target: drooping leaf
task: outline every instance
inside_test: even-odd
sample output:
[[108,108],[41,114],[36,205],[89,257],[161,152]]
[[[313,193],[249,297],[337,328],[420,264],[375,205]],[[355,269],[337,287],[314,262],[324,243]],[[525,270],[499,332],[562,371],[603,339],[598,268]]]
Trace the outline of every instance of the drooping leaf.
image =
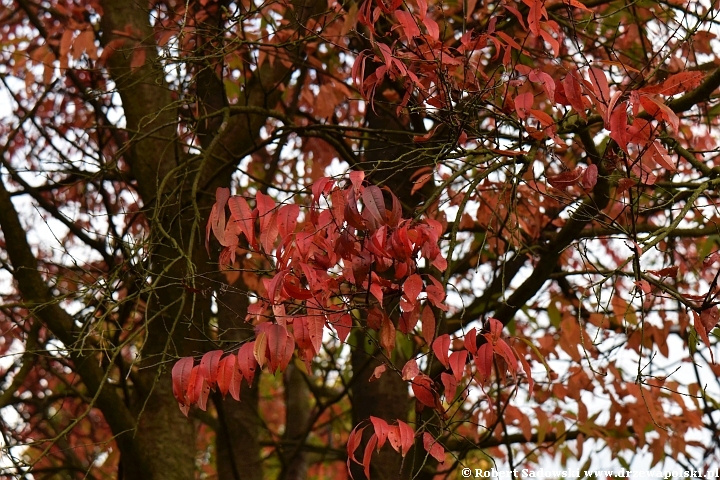
[[419,374],[412,380],[412,389],[415,396],[419,402],[428,407],[433,408],[437,407],[437,403],[432,381],[427,375]]
[[432,349],[435,354],[437,358],[445,368],[450,368],[449,359],[449,351],[451,340],[449,334],[443,334],[435,339],[432,345]]
[[173,394],[178,403],[182,406],[186,406],[190,404],[186,402],[186,392],[187,392],[191,374],[194,365],[194,361],[192,357],[184,357],[177,361],[173,367],[172,372],[172,376]]
[[421,318],[422,324],[422,335],[427,344],[431,345],[435,337],[436,323],[435,315],[432,309],[429,305],[424,305]]
[[224,351],[220,350],[214,350],[204,354],[201,360],[199,372],[207,382],[211,389],[214,388],[217,383],[217,379],[220,359]]
[[434,458],[439,462],[444,462],[445,456],[445,450],[430,433],[424,431],[423,436],[423,445],[425,450]]

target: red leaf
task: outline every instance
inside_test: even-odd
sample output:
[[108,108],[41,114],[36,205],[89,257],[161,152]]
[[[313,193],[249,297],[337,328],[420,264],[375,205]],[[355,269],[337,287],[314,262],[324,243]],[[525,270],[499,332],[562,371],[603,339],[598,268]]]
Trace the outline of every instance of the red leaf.
[[190,405],[196,404],[201,398],[203,389],[203,384],[206,383],[203,377],[199,373],[199,365],[194,366],[190,374],[186,392],[187,404]]
[[463,375],[468,353],[468,350],[460,350],[452,353],[449,358],[449,363],[455,377],[459,381],[461,380]]
[[395,326],[390,318],[384,314],[380,330],[380,344],[385,350],[388,356],[390,355],[395,346],[396,334]]
[[568,187],[575,185],[581,178],[583,174],[583,169],[580,167],[578,167],[573,170],[566,171],[559,174],[547,177],[547,182],[553,187],[562,190]]
[[236,355],[228,355],[221,359],[219,363],[217,382],[218,388],[222,395],[225,396],[229,391],[231,382],[238,371],[236,367]]
[[252,385],[254,377],[258,364],[254,355],[254,346],[255,342],[249,342],[242,345],[238,351],[237,356],[237,365],[243,376],[245,378],[249,385]]
[[693,309],[694,327],[703,342],[708,348],[711,354],[711,358],[714,364],[714,358],[708,335],[708,333],[714,326],[708,328],[706,325],[710,324],[713,316],[717,322],[718,310],[717,306],[711,308],[713,308],[715,312],[706,313],[709,309],[703,311],[700,315],[695,311]]
[[373,219],[380,225],[385,224],[385,203],[381,189],[374,185],[370,185],[363,190],[362,194],[362,198],[365,206],[369,211]]
[[443,334],[435,339],[432,345],[432,349],[438,359],[445,368],[449,368],[449,360],[448,353],[451,341],[449,334]]
[[517,355],[519,360],[526,375],[528,380],[529,390],[532,395],[534,383],[532,376],[532,371],[530,365],[526,359],[521,355]]
[[515,108],[519,118],[523,120],[527,118],[530,109],[532,108],[534,99],[532,92],[526,92],[515,97],[514,101],[515,105]]
[[257,247],[255,240],[255,230],[254,223],[255,219],[253,213],[245,199],[240,196],[233,196],[227,201],[233,218],[244,235],[248,243],[252,248],[256,249]]
[[531,82],[538,83],[542,84],[545,91],[548,99],[552,102],[554,102],[555,96],[555,83],[552,77],[548,74],[539,70],[540,69],[536,69],[529,72],[528,78]]
[[702,81],[704,77],[704,73],[699,71],[685,71],[673,75],[668,78],[661,84],[642,88],[640,91],[648,93],[669,96],[695,89]]
[[223,351],[221,350],[216,350],[205,353],[203,356],[200,363],[200,373],[207,382],[210,388],[214,388],[216,386],[217,382],[218,371],[220,358],[222,357]]
[[385,443],[387,439],[390,428],[386,421],[378,417],[370,416],[370,420],[373,426],[375,434],[378,438],[377,447],[378,452]]
[[313,349],[315,354],[319,354],[322,344],[322,340],[325,322],[325,318],[321,315],[316,314],[306,317],[309,334]]
[[286,359],[287,340],[289,336],[285,327],[281,325],[267,322],[259,325],[256,327],[260,332],[256,339],[256,344],[264,332],[266,339],[267,350],[269,357],[269,367],[272,372],[277,372],[282,364],[287,364]]
[[406,11],[398,10],[394,13],[396,17],[403,29],[403,31],[408,40],[409,40],[415,37],[419,37],[421,33],[418,27],[415,19],[412,14]]
[[676,169],[667,151],[659,142],[656,140],[652,142],[648,148],[648,151],[654,161],[664,168],[670,171],[675,171]]
[[592,190],[597,182],[598,170],[596,164],[590,164],[584,172],[582,177],[581,182],[582,187],[586,190]]
[[672,267],[667,267],[660,270],[647,270],[650,274],[661,277],[672,277],[672,278],[676,277],[678,270],[678,266],[670,266]]
[[475,355],[478,349],[477,344],[477,332],[476,328],[471,328],[465,335],[464,341],[464,345],[466,349],[471,353],[469,354]]
[[405,295],[408,301],[413,305],[417,305],[418,298],[423,289],[423,285],[422,278],[417,274],[412,274],[407,278],[403,284],[402,288]]
[[400,444],[401,450],[401,454],[404,458],[411,448],[414,442],[414,432],[411,427],[402,421],[398,419],[399,437]]
[[423,445],[425,450],[440,463],[444,462],[445,458],[445,453],[444,449],[430,433],[424,431],[423,436]]
[[587,119],[582,98],[582,89],[581,85],[575,77],[574,73],[571,72],[565,76],[562,82],[564,89],[564,93],[570,104],[583,119]]
[[608,82],[604,72],[600,69],[596,67],[591,67],[589,74],[593,87],[594,92],[596,97],[602,106],[603,110],[607,108],[611,99]]
[[266,214],[265,218],[268,218],[263,226],[263,217],[261,217],[261,226],[260,241],[263,247],[264,252],[268,255],[272,253],[275,240],[278,238],[279,230],[277,219],[277,212],[273,212],[270,214]]
[[300,210],[299,206],[295,204],[290,204],[288,205],[284,205],[279,208],[277,215],[278,230],[281,238],[283,240],[290,234],[294,233],[297,224],[297,220],[299,216]]
[[362,186],[362,183],[364,179],[365,175],[363,171],[351,171],[348,175],[355,191],[359,191]]
[[322,177],[312,184],[313,201],[317,205],[322,197],[323,194],[327,194],[331,191],[334,184],[334,180],[330,178],[326,177]]
[[[173,367],[172,372],[173,395],[181,406],[186,406],[190,405],[186,401],[186,394],[188,387],[191,373],[193,369],[194,361],[193,357],[184,357],[177,361]],[[184,412],[187,417],[187,413],[184,410]]]
[[629,151],[627,147],[628,143],[627,126],[628,128],[627,102],[623,102],[614,108],[610,114],[609,123],[610,136],[625,152]]
[[421,318],[422,324],[422,335],[427,344],[431,344],[435,336],[436,322],[435,316],[430,305],[425,305],[423,309]]
[[492,346],[488,343],[484,343],[486,344],[481,345],[476,354],[475,361],[478,371],[485,376],[489,376],[492,370],[492,363],[493,353]]
[[377,436],[374,433],[370,438],[365,448],[363,460],[364,472],[367,479],[370,479],[370,471],[371,459],[373,451],[376,445],[378,440]]
[[454,399],[457,388],[458,380],[452,375],[446,372],[441,372],[441,380],[443,384],[445,391],[445,400],[449,403]]
[[436,408],[437,404],[433,388],[432,381],[427,375],[419,374],[412,382],[412,389],[415,396],[422,404],[432,408]]
[[356,449],[360,446],[362,439],[363,432],[367,426],[364,426],[358,430],[357,425],[349,435],[346,448],[347,448],[348,459],[347,462],[349,471],[349,463],[352,459],[355,463],[360,463],[355,456]]
[[338,337],[340,341],[345,342],[348,336],[351,331],[353,323],[350,315],[346,313],[339,316],[333,325],[337,333]]
[[206,229],[206,248],[209,248],[209,233],[211,228],[214,235],[221,245],[226,246],[224,237],[226,220],[225,211],[225,206],[229,197],[229,189],[220,187],[216,189],[216,201],[212,208],[209,220],[208,221],[208,229]]

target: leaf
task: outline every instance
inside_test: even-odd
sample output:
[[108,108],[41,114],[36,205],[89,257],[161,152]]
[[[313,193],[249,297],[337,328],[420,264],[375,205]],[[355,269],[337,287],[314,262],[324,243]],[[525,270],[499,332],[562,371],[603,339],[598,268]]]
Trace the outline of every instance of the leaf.
[[[272,372],[277,372],[283,364],[287,365],[286,356],[286,351],[288,334],[286,328],[281,325],[267,322],[259,325],[257,328],[262,329],[256,338],[256,344],[261,341],[260,337],[265,334],[267,350],[269,358],[269,367]],[[256,349],[256,360],[258,357],[258,349]],[[257,363],[260,363],[259,358]],[[311,336],[312,339],[312,331]]]
[[387,368],[385,364],[381,364],[375,368],[371,377],[369,378],[369,382],[372,382],[380,378]]
[[564,93],[570,104],[573,108],[583,119],[587,118],[584,105],[582,98],[583,97],[581,85],[575,77],[575,74],[572,72],[567,74],[561,82],[564,88]]
[[477,342],[477,329],[473,327],[465,334],[464,342],[463,343],[465,348],[470,354],[475,355],[478,349]]
[[468,352],[467,350],[459,350],[452,353],[449,358],[449,363],[454,375],[458,382],[462,379],[467,358]]
[[385,443],[387,439],[390,428],[386,421],[378,417],[370,416],[369,418],[373,426],[375,434],[378,438],[377,447],[377,452],[381,449]]
[[515,105],[515,109],[519,118],[524,120],[528,117],[529,111],[533,107],[534,98],[532,92],[526,92],[515,97],[514,101]]
[[441,372],[441,379],[445,392],[445,398],[448,403],[452,402],[455,396],[457,388],[458,381],[456,377],[446,372]]
[[229,197],[228,204],[232,217],[236,222],[251,248],[257,248],[255,241],[254,215],[247,202],[244,197],[238,196]]
[[297,225],[297,221],[300,213],[300,209],[298,205],[294,204],[290,204],[288,205],[284,205],[278,209],[277,216],[278,231],[282,240],[294,232]]
[[217,381],[218,389],[224,397],[228,393],[233,377],[238,370],[236,367],[236,355],[228,355],[221,359],[219,363]]
[[547,96],[550,101],[554,102],[555,94],[555,83],[552,77],[548,74],[539,70],[540,69],[536,69],[529,72],[528,78],[531,82],[538,83],[542,84]]
[[322,346],[322,341],[325,323],[325,318],[320,315],[311,315],[306,317],[307,327],[312,345],[313,350],[315,354],[319,353]]
[[390,355],[395,346],[396,336],[396,332],[395,327],[391,319],[386,315],[384,315],[380,330],[380,344],[385,350],[388,356]]
[[580,167],[578,167],[573,170],[569,170],[561,173],[557,175],[549,176],[547,178],[547,182],[553,187],[558,189],[563,190],[568,187],[572,186],[578,183],[582,177],[583,173],[583,169]]
[[402,289],[408,301],[413,305],[417,305],[418,298],[423,289],[423,282],[421,277],[417,274],[412,274],[407,278],[403,284]]
[[451,341],[449,334],[443,334],[435,339],[432,345],[432,349],[438,359],[445,368],[449,368],[449,360],[448,353],[450,346]]
[[414,378],[411,384],[414,395],[422,404],[431,408],[436,408],[437,404],[431,379],[426,375],[420,374]]
[[365,448],[363,460],[364,472],[367,479],[371,479],[370,473],[370,469],[372,454],[375,447],[378,441],[376,434],[373,434],[370,438]]
[[366,174],[362,171],[351,171],[348,175],[350,179],[353,186],[353,190],[359,191],[362,186],[362,183]]
[[493,354],[492,347],[489,343],[485,343],[479,348],[475,357],[475,362],[479,373],[487,377],[491,374],[492,368],[492,362]]
[[363,433],[367,426],[364,426],[358,430],[358,425],[351,431],[348,437],[346,448],[348,457],[347,462],[348,471],[350,471],[350,461],[352,461],[359,464],[360,463],[355,456],[355,453],[360,445],[362,440]]
[[258,366],[255,356],[255,341],[243,344],[238,351],[237,356],[237,365],[243,376],[245,378],[249,385],[252,385],[255,373]]
[[589,191],[593,189],[597,182],[598,172],[597,166],[595,164],[591,164],[584,172],[581,180],[581,184],[584,189]]
[[403,366],[402,373],[402,379],[406,381],[410,381],[411,380],[420,373],[419,366],[418,368],[417,361],[413,358],[406,362],[407,363]]
[[656,162],[661,166],[669,171],[674,171],[676,170],[675,166],[670,157],[666,149],[660,144],[658,140],[656,140],[650,144],[648,148],[648,151],[652,159]]
[[229,196],[229,189],[225,188],[217,188],[216,193],[216,201],[212,208],[209,220],[208,221],[208,229],[206,229],[206,248],[209,248],[209,239],[210,227],[214,235],[221,245],[226,246],[224,237],[225,231],[226,216],[225,215],[225,206],[227,203]]
[[424,431],[423,436],[423,445],[425,450],[434,458],[439,462],[444,462],[445,458],[445,453],[444,449],[430,433]]
[[684,71],[673,75],[668,78],[660,85],[648,86],[639,90],[642,92],[666,96],[670,96],[689,91],[694,89],[700,85],[704,77],[704,73],[700,71]]
[[341,342],[345,342],[353,326],[352,317],[347,313],[339,316],[337,320],[333,325]]
[[590,79],[593,86],[594,93],[600,104],[604,106],[603,108],[607,108],[611,99],[608,83],[604,71],[596,67],[591,67],[589,74]]
[[[172,376],[173,394],[178,403],[182,406],[187,406],[190,404],[186,402],[186,394],[194,364],[194,359],[191,357],[184,357],[177,361],[173,367],[172,372]],[[187,412],[184,410],[185,415],[187,416]]]
[[418,27],[415,19],[411,13],[403,10],[398,10],[395,12],[395,16],[402,27],[404,33],[408,40],[411,40],[412,38],[419,37],[421,33]]
[[216,387],[220,359],[223,354],[223,350],[214,350],[204,354],[201,360],[199,372],[206,381],[211,389]]
[[405,457],[410,450],[414,442],[414,432],[410,426],[402,421],[398,419],[399,436],[399,440],[401,451],[402,457]]
[[436,325],[436,321],[434,313],[429,305],[424,305],[421,318],[422,324],[422,335],[427,344],[432,344],[433,340],[435,336]]
[[371,215],[379,225],[385,224],[385,203],[383,197],[382,190],[374,185],[370,185],[363,190],[362,195],[363,202],[365,206],[369,211]]

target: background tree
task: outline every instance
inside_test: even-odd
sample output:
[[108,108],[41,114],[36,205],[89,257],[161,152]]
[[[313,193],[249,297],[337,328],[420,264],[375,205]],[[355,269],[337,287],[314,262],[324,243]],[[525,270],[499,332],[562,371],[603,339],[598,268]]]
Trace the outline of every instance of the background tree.
[[315,1],[4,1],[1,13],[3,102],[0,207],[2,286],[0,401],[4,465],[12,475],[40,478],[340,478],[348,471],[356,478],[431,478],[498,463],[512,467],[589,459],[586,441],[626,465],[640,451],[655,465],[670,459],[689,469],[717,465],[720,385],[713,356],[718,309],[717,144],[717,5],[706,2],[606,1]]

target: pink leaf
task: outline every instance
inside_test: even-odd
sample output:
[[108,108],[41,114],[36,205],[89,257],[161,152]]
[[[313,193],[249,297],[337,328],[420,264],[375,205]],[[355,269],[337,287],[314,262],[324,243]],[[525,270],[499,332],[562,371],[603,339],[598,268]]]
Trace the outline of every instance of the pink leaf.
[[413,358],[406,362],[402,370],[402,379],[406,381],[410,381],[411,380],[420,373],[419,368],[415,359]]

